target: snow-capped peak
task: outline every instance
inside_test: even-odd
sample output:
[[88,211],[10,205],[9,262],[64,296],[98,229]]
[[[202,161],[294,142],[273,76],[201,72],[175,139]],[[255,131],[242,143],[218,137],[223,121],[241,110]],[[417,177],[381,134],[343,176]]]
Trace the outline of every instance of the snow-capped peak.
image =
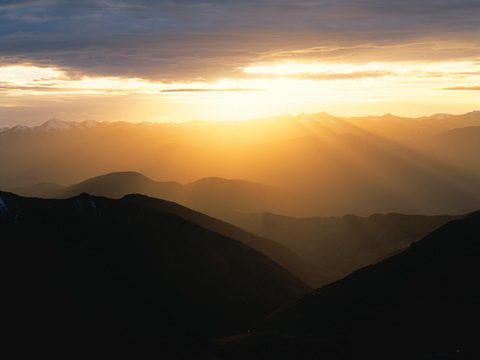
[[92,120],[86,120],[81,123],[81,126],[88,128],[90,128],[98,124],[98,121]]
[[9,129],[7,129],[15,133],[22,133],[26,132],[31,131],[31,128],[29,126],[21,125],[17,125],[13,127]]
[[68,122],[57,119],[51,119],[36,128],[42,131],[50,131],[54,130],[59,131],[65,131],[70,129],[73,127],[77,126],[79,124],[72,122]]

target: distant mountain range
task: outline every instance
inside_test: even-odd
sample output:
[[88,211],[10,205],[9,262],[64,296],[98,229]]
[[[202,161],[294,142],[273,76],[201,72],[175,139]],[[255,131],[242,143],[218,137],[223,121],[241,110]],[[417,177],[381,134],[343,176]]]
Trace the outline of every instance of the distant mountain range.
[[139,352],[144,345],[168,352],[173,344],[188,343],[247,330],[277,307],[309,291],[310,287],[264,255],[238,241],[204,228],[173,213],[186,211],[172,204],[162,203],[139,196],[132,195],[124,199],[111,199],[84,194],[65,200],[53,200],[21,197],[0,191],[0,219],[2,266],[2,301],[5,313],[2,317],[3,343],[20,353],[25,350],[40,349],[52,353],[60,350],[70,354],[76,353],[75,349],[92,351],[95,345],[114,346],[117,351],[127,344],[139,347]]
[[220,134],[224,137],[211,136],[210,141],[227,144],[234,143],[259,143],[289,139],[315,134],[327,137],[344,133],[356,133],[361,134],[366,131],[383,137],[400,141],[408,141],[433,136],[452,129],[476,126],[480,126],[480,110],[460,115],[442,114],[416,118],[401,117],[390,114],[379,116],[355,117],[349,118],[334,116],[324,112],[316,113],[308,115],[303,113],[296,116],[288,115],[244,121],[219,122],[198,120],[184,123],[151,123],[145,122],[136,124],[125,122],[108,123],[91,120],[80,122],[70,122],[57,119],[51,119],[40,125],[31,127],[20,125],[9,127],[5,126],[0,128],[5,134],[24,134],[40,132],[64,132],[76,129],[86,130],[113,127],[117,129],[127,128],[138,130],[148,128],[152,133],[151,138],[156,138],[160,141],[183,142],[187,141],[201,144],[206,133],[200,130],[207,130],[212,135]]
[[205,178],[240,179],[278,189],[287,194],[287,207],[284,200],[259,210],[297,217],[341,215],[348,213],[359,215],[392,212],[431,215],[457,213],[480,206],[480,170],[476,161],[480,156],[480,112],[476,111],[462,115],[439,114],[420,118],[404,118],[387,114],[379,117],[343,118],[322,113],[222,123],[203,121],[175,124],[82,122],[73,124],[53,119],[37,127],[18,126],[0,131],[0,187],[5,190],[37,184],[73,184],[106,173],[128,171],[140,172],[157,181],[190,184]]
[[478,280],[480,273],[478,262],[480,251],[480,211],[463,218],[447,223],[401,253],[374,265],[364,268],[341,280],[317,290],[292,303],[279,309],[271,315],[251,333],[222,340],[212,352],[215,357],[225,359],[290,359],[294,358],[315,359],[476,359],[480,357],[478,345],[478,332],[475,328],[480,319],[478,303],[480,290]]

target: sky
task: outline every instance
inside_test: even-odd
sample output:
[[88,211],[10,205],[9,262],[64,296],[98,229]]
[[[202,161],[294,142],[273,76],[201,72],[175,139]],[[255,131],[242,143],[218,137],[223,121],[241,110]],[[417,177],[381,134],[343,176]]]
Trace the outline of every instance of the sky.
[[480,109],[480,0],[296,0],[178,0],[174,1],[150,0],[29,0],[1,0],[0,5],[0,126],[40,124],[51,118],[73,121],[96,120],[100,121],[163,122],[196,120],[238,120],[287,114],[327,112],[337,116],[381,115],[387,113],[403,116],[417,116],[447,113],[459,114]]

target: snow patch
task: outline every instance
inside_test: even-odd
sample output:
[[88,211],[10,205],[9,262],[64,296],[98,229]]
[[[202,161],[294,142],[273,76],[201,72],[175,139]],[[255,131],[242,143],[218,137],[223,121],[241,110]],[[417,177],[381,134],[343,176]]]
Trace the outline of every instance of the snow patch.
[[78,124],[74,122],[68,122],[57,119],[51,119],[36,128],[37,129],[41,131],[44,131],[49,132],[53,130],[56,131],[65,131],[69,130],[74,127],[78,126]]
[[10,129],[14,132],[23,132],[30,131],[31,129],[30,127],[23,125],[17,125]]
[[98,124],[98,122],[94,120],[87,120],[81,123],[82,128],[83,127],[86,128],[90,128]]
[[4,200],[0,197],[0,210],[3,214],[4,213],[8,211],[8,209]]

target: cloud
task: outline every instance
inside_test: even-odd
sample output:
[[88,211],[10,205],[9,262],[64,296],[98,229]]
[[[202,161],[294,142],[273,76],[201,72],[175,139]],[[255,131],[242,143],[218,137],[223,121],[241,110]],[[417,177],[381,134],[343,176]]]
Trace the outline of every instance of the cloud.
[[394,76],[398,75],[394,72],[386,71],[358,71],[360,72],[342,73],[307,73],[295,75],[289,75],[289,77],[299,80],[348,80],[353,79],[355,80],[369,78],[378,78],[386,76]]
[[456,86],[458,87],[453,87],[443,88],[440,90],[480,90],[480,86]]
[[401,2],[388,0],[291,1],[287,0],[212,0],[196,1],[192,0],[168,1],[139,0],[99,1],[47,0],[21,1],[3,1],[0,7],[0,48],[0,65],[23,64],[57,68],[66,72],[72,77],[89,76],[141,78],[165,83],[206,81],[213,82],[221,78],[249,78],[240,69],[254,63],[281,61],[318,61],[333,62],[414,60],[431,61],[480,58],[479,22],[480,2],[470,0],[406,0]]
[[161,90],[161,92],[212,92],[239,92],[264,91],[261,89],[252,89],[242,88],[222,89],[194,89],[185,88],[181,89],[173,89]]

